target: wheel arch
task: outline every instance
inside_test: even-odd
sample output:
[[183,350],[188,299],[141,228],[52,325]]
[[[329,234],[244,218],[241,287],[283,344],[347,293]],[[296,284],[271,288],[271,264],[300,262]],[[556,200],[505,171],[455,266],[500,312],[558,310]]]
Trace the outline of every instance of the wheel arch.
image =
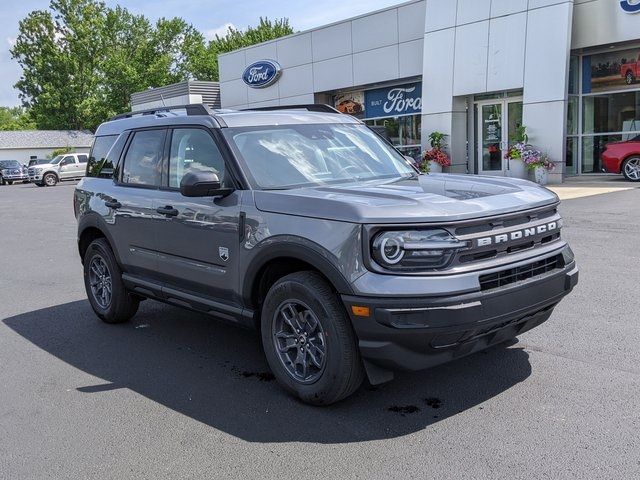
[[118,263],[122,267],[122,263],[117,251],[114,247],[113,239],[109,233],[104,221],[96,212],[82,217],[79,221],[78,226],[78,251],[82,262],[84,262],[84,256],[88,247],[92,241],[98,238],[105,238],[111,248]]
[[288,242],[268,247],[252,260],[246,270],[242,285],[242,293],[243,303],[254,310],[254,319],[259,319],[260,305],[263,298],[271,285],[284,276],[299,271],[310,270],[315,271],[322,275],[337,293],[346,294],[352,294],[353,290],[338,268],[328,260],[325,254],[310,247]]

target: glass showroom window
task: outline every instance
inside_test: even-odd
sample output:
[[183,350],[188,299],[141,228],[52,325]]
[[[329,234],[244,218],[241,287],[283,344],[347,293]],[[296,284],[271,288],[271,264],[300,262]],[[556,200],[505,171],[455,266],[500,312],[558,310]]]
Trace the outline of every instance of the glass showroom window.
[[405,155],[407,155],[419,160],[421,155],[421,115],[407,115],[404,116],[370,119],[364,120],[367,125],[379,127],[384,127],[384,136]]
[[[581,83],[578,109],[580,113],[579,124],[579,147],[581,151],[581,173],[597,173],[602,171],[601,155],[607,143],[630,140],[640,134],[640,79],[633,74],[640,63],[640,47],[630,49],[609,51],[592,55],[582,55],[580,65],[582,72],[578,77]],[[575,82],[570,81],[567,141],[567,158],[571,152],[575,152],[575,139],[573,135],[575,108],[572,104],[572,85],[575,86]]]

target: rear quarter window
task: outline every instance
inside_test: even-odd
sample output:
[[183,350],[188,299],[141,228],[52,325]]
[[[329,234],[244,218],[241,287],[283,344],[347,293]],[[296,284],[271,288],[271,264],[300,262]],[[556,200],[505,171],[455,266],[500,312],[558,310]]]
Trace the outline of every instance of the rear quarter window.
[[95,137],[89,156],[87,164],[87,170],[86,175],[90,177],[109,178],[113,178],[114,167],[121,152],[114,152],[110,155],[111,151],[119,137],[118,135],[103,136]]

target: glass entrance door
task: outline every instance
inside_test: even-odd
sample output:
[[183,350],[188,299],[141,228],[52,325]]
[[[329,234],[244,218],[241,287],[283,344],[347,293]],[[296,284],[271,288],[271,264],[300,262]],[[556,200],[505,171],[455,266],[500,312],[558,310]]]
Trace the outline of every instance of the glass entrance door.
[[477,128],[478,148],[478,173],[490,175],[504,175],[506,171],[506,161],[504,157],[518,129],[522,124],[522,116],[523,104],[520,98],[504,98],[477,103],[477,118],[478,124]]

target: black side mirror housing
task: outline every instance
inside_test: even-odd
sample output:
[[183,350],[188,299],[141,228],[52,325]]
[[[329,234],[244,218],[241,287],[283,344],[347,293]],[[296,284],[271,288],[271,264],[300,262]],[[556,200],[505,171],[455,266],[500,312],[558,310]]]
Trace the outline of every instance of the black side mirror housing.
[[233,191],[230,189],[225,189],[221,187],[221,183],[216,173],[205,171],[196,171],[187,172],[182,178],[180,185],[180,191],[183,196],[188,197],[208,197],[225,196]]

